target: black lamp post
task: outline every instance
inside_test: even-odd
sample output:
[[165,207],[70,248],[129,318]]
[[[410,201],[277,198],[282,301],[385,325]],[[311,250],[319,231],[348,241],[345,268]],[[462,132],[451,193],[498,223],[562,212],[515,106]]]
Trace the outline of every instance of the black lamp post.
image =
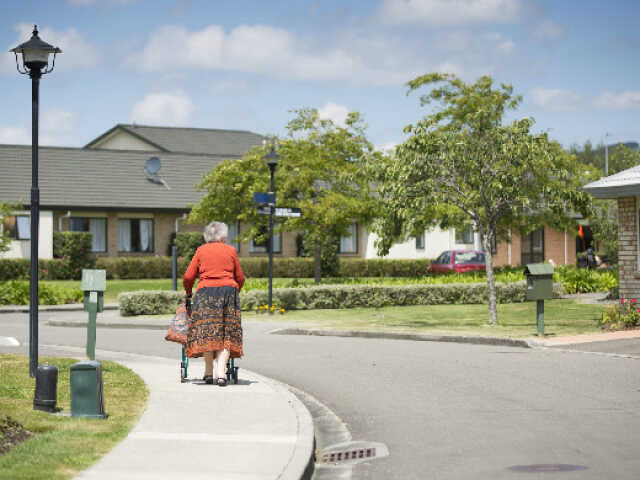
[[[32,180],[30,209],[31,213],[31,232],[30,239],[31,245],[30,268],[30,336],[29,340],[30,346],[30,376],[35,378],[38,362],[38,252],[40,204],[38,182],[38,127],[39,97],[39,81],[41,76],[51,72],[55,65],[55,56],[62,50],[41,40],[38,35],[37,24],[34,29],[30,40],[10,50],[15,53],[17,70],[22,74],[28,74],[32,81]],[[48,63],[50,53],[55,54],[50,67]],[[22,69],[18,57],[19,52],[22,56]]]
[[269,313],[272,314],[272,296],[273,274],[273,234],[274,222],[275,200],[274,175],[280,156],[275,150],[276,145],[272,145],[269,153],[263,156],[263,157],[270,169],[270,187],[269,196],[273,199],[270,203],[269,226],[269,238],[268,247],[269,263],[268,296],[268,303]]

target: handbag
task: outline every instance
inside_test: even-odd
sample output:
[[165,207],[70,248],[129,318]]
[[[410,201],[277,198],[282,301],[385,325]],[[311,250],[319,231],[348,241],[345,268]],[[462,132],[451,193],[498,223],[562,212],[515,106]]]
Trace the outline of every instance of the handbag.
[[187,301],[183,301],[176,311],[176,313],[170,323],[168,331],[165,336],[165,340],[182,344],[185,344],[187,340],[187,336],[190,324],[190,305],[187,305]]

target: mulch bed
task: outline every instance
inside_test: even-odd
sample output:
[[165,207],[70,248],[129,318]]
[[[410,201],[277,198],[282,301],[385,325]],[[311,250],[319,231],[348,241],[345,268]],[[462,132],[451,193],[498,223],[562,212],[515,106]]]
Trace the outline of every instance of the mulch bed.
[[3,417],[0,417],[0,455],[7,453],[11,448],[31,437],[33,434],[25,429],[22,425],[7,415]]

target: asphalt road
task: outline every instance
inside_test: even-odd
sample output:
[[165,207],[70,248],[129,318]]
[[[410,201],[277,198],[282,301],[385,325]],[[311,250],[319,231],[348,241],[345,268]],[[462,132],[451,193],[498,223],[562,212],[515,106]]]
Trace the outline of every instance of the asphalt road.
[[[267,332],[282,325],[269,322],[244,322],[246,356],[238,365],[287,383],[315,396],[345,421],[355,440],[383,441],[389,448],[391,456],[358,466],[353,473],[356,479],[566,479],[637,479],[640,475],[640,458],[636,452],[640,439],[640,364],[637,359],[551,349],[529,349],[461,344],[372,339],[271,335]],[[176,358],[176,379],[179,373],[179,346],[163,342],[163,330],[98,329],[97,348]],[[85,336],[83,329],[44,326],[48,317],[79,314],[41,312],[40,344],[84,346]],[[0,314],[0,336],[15,336],[23,345],[28,335],[27,314]],[[640,352],[640,341],[622,341],[619,347],[627,352]],[[614,341],[600,348],[617,351]],[[599,349],[595,343],[583,348]]]

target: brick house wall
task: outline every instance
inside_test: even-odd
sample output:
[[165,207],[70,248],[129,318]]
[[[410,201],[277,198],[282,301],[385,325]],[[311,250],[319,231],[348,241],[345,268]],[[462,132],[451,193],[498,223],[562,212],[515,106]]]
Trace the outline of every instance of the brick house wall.
[[[553,260],[556,265],[575,265],[576,261],[576,249],[575,236],[569,232],[560,231],[547,227],[544,230],[544,253],[545,261]],[[509,243],[505,241],[498,242],[497,253],[493,257],[495,267],[510,266],[517,266],[521,265],[521,236],[517,233],[512,233],[511,240],[511,260],[509,263]],[[566,242],[566,260],[565,257],[565,240]]]
[[623,197],[618,199],[618,219],[619,223],[618,240],[619,258],[618,262],[619,270],[619,293],[621,299],[640,298],[640,270],[638,264],[639,247],[638,232],[638,211],[637,202],[635,197]]

